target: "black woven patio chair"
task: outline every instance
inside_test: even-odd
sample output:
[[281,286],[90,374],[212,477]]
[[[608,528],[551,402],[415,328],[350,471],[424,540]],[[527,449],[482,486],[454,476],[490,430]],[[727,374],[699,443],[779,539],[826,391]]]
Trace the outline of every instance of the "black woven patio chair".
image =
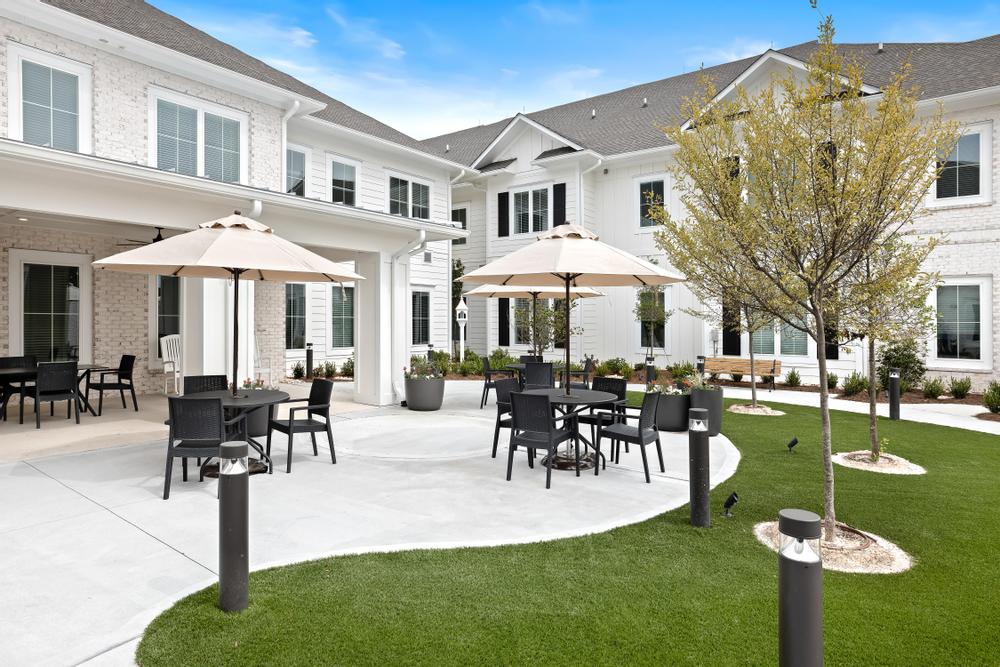
[[[615,394],[616,400],[610,405],[597,406],[590,408],[588,412],[581,413],[578,417],[579,423],[589,425],[591,432],[591,442],[596,442],[596,429],[599,424],[609,425],[614,422],[613,416],[607,413],[624,413],[627,389],[627,381],[623,378],[616,378],[600,376],[593,379],[591,390]],[[606,467],[606,459],[603,466]],[[628,449],[626,444],[626,453]]]
[[[591,377],[595,368],[594,360],[589,357],[585,360],[584,369],[579,371],[571,370],[568,372],[569,378],[570,388],[590,389]],[[565,382],[565,372],[563,376]]]
[[126,389],[131,393],[134,409],[138,413],[138,405],[133,380],[133,370],[136,358],[134,355],[122,355],[118,369],[113,371],[101,371],[98,382],[92,382],[88,379],[86,386],[86,396],[89,404],[90,391],[96,389],[99,393],[97,414],[102,416],[103,406],[103,395],[105,391],[119,391],[123,409],[127,409],[125,394]]
[[[571,414],[553,417],[552,403],[547,395],[535,395],[515,392],[510,394],[512,411],[512,433],[508,452],[507,481],[511,479],[514,454],[518,447],[524,447],[528,452],[530,466],[536,451],[541,450],[547,452],[546,463],[546,489],[550,488],[552,462],[559,444],[573,438],[575,446],[576,474],[580,476],[580,442],[572,421],[576,416]],[[561,428],[557,423],[561,421],[565,423]]]
[[555,387],[554,378],[553,363],[548,363],[531,362],[525,364],[524,377],[524,390],[551,388]]
[[[24,386],[28,383],[21,381],[10,381],[6,382],[0,382],[0,420],[7,421],[7,408],[10,400],[13,396],[20,395],[22,386]],[[0,368],[36,368],[36,358],[30,354],[25,356],[9,357],[0,357]],[[23,423],[23,407],[21,413],[21,423]]]
[[174,458],[182,458],[182,480],[187,481],[188,473],[187,458],[205,459],[199,468],[199,481],[203,481],[205,465],[213,458],[218,457],[219,445],[228,440],[226,436],[227,430],[236,430],[238,424],[245,419],[245,414],[240,414],[229,420],[225,419],[221,398],[203,398],[184,396],[168,396],[169,425],[163,499],[169,498]]
[[[612,452],[615,463],[620,462],[620,447],[622,442],[634,444],[640,446],[646,482],[651,483],[645,446],[655,443],[661,472],[665,470],[659,434],[655,426],[656,411],[660,394],[656,392],[648,392],[644,396],[642,405],[637,415],[618,412],[606,414],[614,418],[615,422],[607,426],[599,425],[597,430],[596,449],[600,456],[601,439],[608,436],[612,441]],[[626,423],[630,418],[639,421],[635,427]],[[626,410],[636,410],[626,406]],[[599,472],[595,466],[595,475]]]
[[488,357],[482,357],[483,366],[484,382],[481,400],[480,410],[484,407],[488,399],[488,390],[496,388],[496,382],[498,378],[509,378],[512,376],[510,371],[499,369],[492,369]]
[[[287,455],[286,472],[291,473],[293,444],[295,433],[310,433],[314,456],[318,456],[316,433],[326,432],[332,463],[337,464],[330,420],[330,406],[333,388],[333,381],[314,378],[308,399],[296,399],[287,403],[305,402],[307,405],[292,408],[289,413],[289,418],[285,420],[274,419],[274,406],[269,406],[269,424],[266,445],[266,453],[270,458],[271,446],[271,435],[274,430],[287,434]],[[296,417],[297,413],[305,412],[304,417]],[[322,422],[314,418],[321,417]]]
[[213,391],[223,391],[228,390],[229,386],[228,380],[226,375],[197,375],[195,376],[185,376],[183,380],[183,390],[185,395]]
[[60,401],[67,400],[67,420],[75,413],[75,423],[79,424],[77,361],[67,361],[38,364],[35,384],[24,386],[22,390],[22,402],[21,411],[23,424],[23,409],[24,399],[33,398],[36,424],[36,429],[40,429],[40,420],[41,412],[39,408],[40,403],[46,402],[50,403],[50,415],[54,415],[54,403]]
[[511,411],[510,396],[512,392],[516,392],[519,388],[517,378],[505,378],[496,381],[497,412],[495,430],[492,452],[492,458],[496,458],[498,446],[499,436],[501,428],[511,428],[511,420],[509,416]]

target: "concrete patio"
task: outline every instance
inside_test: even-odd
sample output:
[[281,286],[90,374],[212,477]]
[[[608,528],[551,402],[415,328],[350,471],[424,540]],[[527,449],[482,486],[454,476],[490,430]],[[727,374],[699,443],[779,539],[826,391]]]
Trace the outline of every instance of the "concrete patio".
[[[485,410],[478,410],[479,382],[448,382],[444,410],[421,414],[396,407],[341,411],[334,426],[339,464],[333,466],[323,451],[314,459],[306,437],[296,448],[291,478],[277,465],[275,474],[254,476],[251,481],[251,565],[254,569],[343,553],[530,542],[592,533],[645,519],[687,503],[687,434],[662,434],[667,473],[654,472],[652,485],[643,483],[640,456],[635,450],[595,478],[592,471],[578,479],[570,472],[553,472],[552,490],[544,490],[544,469],[529,469],[524,455],[517,456],[512,482],[505,482],[505,448],[495,460],[489,457],[495,412],[492,402]],[[216,482],[182,482],[176,467],[170,501],[162,501],[164,446],[161,434],[138,444],[36,458],[0,465],[0,499],[6,510],[0,520],[0,585],[7,595],[0,614],[5,640],[0,645],[2,664],[131,664],[135,644],[150,619],[179,598],[217,580]],[[723,435],[712,440],[712,485],[716,485],[734,474],[740,454]],[[20,427],[20,437],[45,436],[55,430],[36,430]],[[337,385],[336,401],[349,402],[350,385]],[[273,452],[283,465],[284,447],[279,444]]]

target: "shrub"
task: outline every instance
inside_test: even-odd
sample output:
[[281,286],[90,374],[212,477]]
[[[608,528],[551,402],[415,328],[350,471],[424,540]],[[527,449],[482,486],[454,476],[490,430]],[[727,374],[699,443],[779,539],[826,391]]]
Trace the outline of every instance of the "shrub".
[[328,361],[324,363],[323,370],[323,376],[326,378],[333,378],[336,374],[336,364]]
[[932,378],[934,379],[925,380],[923,384],[923,394],[925,398],[936,399],[944,393],[944,386],[943,381],[939,378]]
[[743,378],[743,374],[739,373],[732,373],[731,376],[733,382],[741,382]]
[[827,387],[830,392],[836,389],[838,384],[839,379],[837,375],[833,373],[828,372],[827,379]]
[[325,367],[321,365],[314,368],[312,373],[312,377],[317,378],[321,378],[325,377]]
[[605,362],[609,370],[609,374],[622,376],[627,378],[630,376],[632,368],[628,361],[622,358],[613,358]]
[[599,362],[595,367],[595,376],[607,376],[612,374],[609,365],[605,362]]
[[436,350],[431,350],[426,358],[438,375],[446,375],[450,367],[451,356],[448,352]]
[[667,369],[672,379],[678,380],[690,377],[696,374],[697,370],[695,365],[689,362],[678,362],[667,367]]
[[963,399],[967,397],[971,390],[972,384],[971,378],[967,377],[959,379],[952,377],[949,382],[948,391],[955,399]]
[[868,391],[869,385],[868,378],[857,372],[853,372],[844,379],[842,393],[845,396],[851,396],[863,392]]
[[713,383],[717,381],[720,375],[716,372],[710,372],[708,375],[708,379]]
[[879,351],[877,357],[877,378],[881,387],[888,387],[888,376],[890,368],[899,368],[901,393],[905,393],[914,387],[922,386],[926,368],[923,360],[924,354],[922,343],[912,339],[906,341],[885,345]]
[[983,401],[984,405],[990,412],[995,414],[1000,413],[1000,382],[992,381],[989,385],[983,396]]
[[297,362],[294,366],[292,372],[293,378],[298,379],[302,379],[305,375],[305,368],[301,362]]
[[760,377],[763,384],[771,384],[774,380],[774,376],[772,375],[764,375]]
[[481,375],[483,370],[483,365],[482,358],[475,352],[471,350],[466,350],[464,359],[461,364],[461,367],[467,369],[467,373],[462,374]]
[[489,354],[489,361],[491,368],[495,370],[500,369],[511,364],[516,363],[517,360],[510,355],[504,348],[498,348]]
[[354,357],[352,356],[346,360],[342,363],[340,372],[342,376],[354,378]]
[[477,372],[474,361],[466,360],[459,365],[458,374],[464,377],[465,376],[480,374],[482,370],[481,359],[479,362],[479,369]]
[[797,370],[793,369],[786,374],[785,380],[785,384],[790,387],[797,387],[801,385],[801,378]]

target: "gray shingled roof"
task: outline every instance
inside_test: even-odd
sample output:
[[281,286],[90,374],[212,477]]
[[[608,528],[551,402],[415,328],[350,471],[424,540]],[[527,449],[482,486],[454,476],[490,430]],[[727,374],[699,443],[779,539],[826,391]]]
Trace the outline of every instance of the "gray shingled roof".
[[[704,74],[711,77],[717,88],[722,89],[744,72],[759,56],[739,60],[526,114],[531,119],[582,146],[604,155],[613,155],[669,145],[660,127],[685,120],[680,118],[682,101],[700,90],[699,77]],[[905,61],[912,65],[911,83],[919,86],[923,99],[1000,85],[1000,34],[973,41],[957,43],[887,43],[879,54],[877,44],[843,44],[838,46],[846,57],[864,65],[866,82],[877,87],[887,84]],[[475,127],[421,141],[426,150],[465,164],[471,164],[511,121],[512,117],[487,125]],[[801,60],[807,60],[817,44],[812,41],[781,49],[780,52]],[[444,153],[446,143],[451,149]],[[647,106],[641,104],[645,97]]]
[[317,112],[313,116],[356,131],[424,152],[429,152],[415,139],[351,107],[184,22],[141,0],[42,0],[44,3],[142,39],[326,104],[326,108]]
[[489,163],[480,167],[478,171],[484,172],[488,172],[501,170],[507,167],[516,161],[516,157],[515,158],[507,159]]

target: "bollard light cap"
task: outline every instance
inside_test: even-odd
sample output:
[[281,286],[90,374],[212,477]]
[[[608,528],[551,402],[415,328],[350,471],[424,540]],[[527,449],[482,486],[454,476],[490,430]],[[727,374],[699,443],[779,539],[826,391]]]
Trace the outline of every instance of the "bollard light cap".
[[893,379],[897,379],[901,377],[901,372],[899,368],[889,368],[889,377]]
[[243,441],[229,441],[220,444],[220,458],[224,460],[229,459],[236,459],[248,457],[249,448],[247,442]]
[[821,518],[813,512],[799,509],[781,509],[779,513],[778,529],[781,534],[798,539],[819,539],[821,535]]
[[708,431],[708,423],[709,419],[708,410],[704,408],[689,408],[689,431],[693,431],[697,432]]

